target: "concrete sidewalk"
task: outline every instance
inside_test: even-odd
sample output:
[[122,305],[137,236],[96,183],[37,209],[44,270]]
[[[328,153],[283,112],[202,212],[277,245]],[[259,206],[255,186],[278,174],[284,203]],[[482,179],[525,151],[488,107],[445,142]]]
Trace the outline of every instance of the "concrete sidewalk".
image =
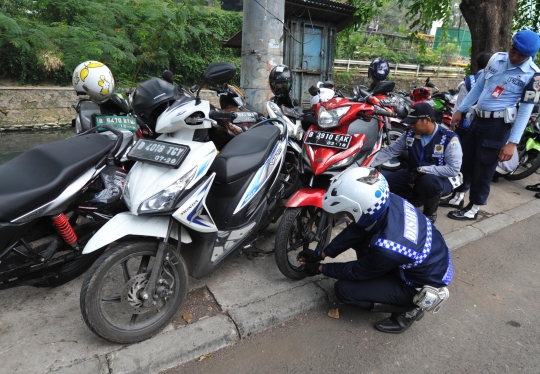
[[[321,277],[308,278],[301,281],[292,281],[282,276],[275,264],[273,256],[260,257],[250,261],[242,255],[225,265],[213,275],[198,281],[192,280],[190,290],[204,289],[204,298],[212,299],[217,304],[213,312],[188,324],[173,323],[159,335],[142,343],[126,346],[108,343],[94,335],[83,322],[79,308],[80,278],[56,289],[42,289],[22,287],[0,292],[0,357],[3,373],[141,373],[158,372],[218,350],[254,333],[264,330],[317,306],[326,306],[333,297],[332,280]],[[538,176],[534,175],[521,181],[510,182],[503,180],[493,185],[489,202],[478,221],[453,221],[444,216],[450,208],[440,208],[436,226],[443,234],[450,248],[455,249],[505,227],[540,213],[540,200],[534,199],[534,194],[524,189],[525,185],[538,182]],[[265,240],[260,243],[261,249],[272,249],[277,225],[266,230]],[[335,261],[353,260],[354,252],[348,250]],[[340,232],[340,226],[333,233]]]

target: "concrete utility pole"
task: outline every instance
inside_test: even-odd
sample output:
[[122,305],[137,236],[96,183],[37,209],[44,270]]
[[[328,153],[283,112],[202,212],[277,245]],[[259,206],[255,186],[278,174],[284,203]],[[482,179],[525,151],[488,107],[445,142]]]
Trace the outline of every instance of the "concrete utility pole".
[[268,80],[269,73],[273,67],[283,62],[283,28],[285,0],[244,0],[243,13],[241,81],[241,87],[246,97],[247,102],[257,108],[259,112],[264,112],[266,103],[271,96]]

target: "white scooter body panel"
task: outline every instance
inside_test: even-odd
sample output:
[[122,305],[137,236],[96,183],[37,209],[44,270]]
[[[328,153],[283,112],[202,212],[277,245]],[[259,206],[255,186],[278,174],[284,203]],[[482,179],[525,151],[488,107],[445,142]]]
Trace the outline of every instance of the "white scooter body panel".
[[[155,238],[158,237],[162,238],[166,236],[170,218],[169,216],[135,216],[127,212],[123,212],[116,215],[95,233],[83,249],[83,254],[88,254],[106,246],[115,241],[127,235],[135,235],[141,237],[147,236]],[[191,243],[191,238],[186,229],[182,227],[181,232],[181,241],[184,243]],[[178,235],[177,230],[172,230],[171,237],[178,239]]]
[[[284,161],[283,155],[285,152],[287,144],[287,138],[286,138],[276,144],[266,161],[258,170],[249,185],[236,208],[233,214],[235,214],[245,207],[266,183],[276,168],[281,168]],[[275,178],[279,178],[278,174]]]
[[216,156],[217,151],[213,142],[196,142],[179,139],[163,135],[157,139],[171,143],[187,145],[190,147],[190,151],[183,162],[181,166],[177,169],[141,162],[137,162],[128,174],[128,183],[127,187],[129,190],[130,210],[132,214],[138,215],[138,209],[143,202],[167,188],[195,167],[197,168],[195,176],[185,189],[189,189],[193,187],[197,181],[204,177]]
[[197,189],[190,197],[173,215],[173,217],[184,225],[201,232],[216,232],[218,230],[208,211],[206,204],[206,198],[211,187],[215,177],[215,173],[213,173],[209,179],[200,186]]
[[[156,132],[162,134],[171,133],[181,131],[182,136],[183,135],[187,137],[183,139],[192,140],[194,130],[211,128],[212,121],[208,119],[210,110],[210,104],[208,101],[202,100],[199,105],[195,105],[196,100],[189,100],[180,105],[173,105],[166,109],[158,118],[156,124]],[[205,115],[201,120],[201,124],[189,124],[184,121],[195,112],[201,112]]]
[[267,112],[269,118],[279,118],[283,120],[287,125],[287,133],[289,138],[299,140],[297,141],[302,141],[304,133],[304,131],[302,127],[301,120],[297,119],[293,121],[292,119],[285,115],[279,106],[272,101],[268,101],[266,105]]

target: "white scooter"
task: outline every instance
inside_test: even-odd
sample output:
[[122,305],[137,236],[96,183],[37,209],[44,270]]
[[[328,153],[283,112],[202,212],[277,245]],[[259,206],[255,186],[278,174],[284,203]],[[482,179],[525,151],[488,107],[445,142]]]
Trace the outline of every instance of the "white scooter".
[[[125,191],[125,200],[130,211],[116,216],[98,231],[86,245],[84,253],[89,253],[114,243],[98,260],[88,272],[82,287],[80,301],[82,315],[89,328],[100,337],[116,343],[133,343],[152,337],[169,324],[182,304],[187,292],[188,274],[198,279],[215,271],[222,263],[253,243],[261,229],[281,216],[284,207],[280,204],[284,189],[278,174],[284,162],[287,144],[287,127],[278,119],[263,121],[232,139],[218,155],[214,143],[207,140],[207,132],[215,123],[214,118],[233,120],[237,114],[211,111],[209,102],[199,98],[200,88],[195,97],[188,95],[181,97],[162,113],[157,121],[156,132],[162,134],[156,140],[140,139],[127,156],[138,161],[128,174]],[[234,65],[222,62],[211,64],[204,73],[205,81],[224,83],[231,79],[237,70]]]

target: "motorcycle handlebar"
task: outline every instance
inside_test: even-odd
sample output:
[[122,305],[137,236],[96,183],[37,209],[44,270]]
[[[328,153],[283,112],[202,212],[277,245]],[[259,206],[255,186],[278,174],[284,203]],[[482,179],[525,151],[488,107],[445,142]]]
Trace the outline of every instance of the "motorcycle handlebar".
[[395,113],[387,111],[380,110],[374,109],[373,112],[376,115],[384,116],[389,117],[398,118],[398,117]]
[[225,120],[231,121],[237,118],[237,114],[234,112],[220,112],[213,110],[211,112],[210,110],[209,116],[211,119],[218,120],[220,119]]

